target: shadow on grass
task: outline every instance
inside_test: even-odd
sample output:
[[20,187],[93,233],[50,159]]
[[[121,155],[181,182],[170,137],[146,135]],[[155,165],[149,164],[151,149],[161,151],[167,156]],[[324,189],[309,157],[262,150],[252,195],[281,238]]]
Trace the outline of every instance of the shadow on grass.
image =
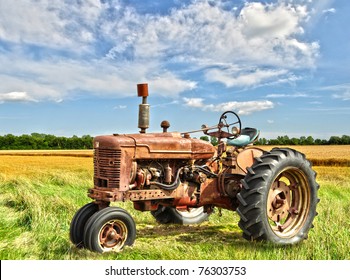
[[262,241],[249,241],[243,238],[241,230],[237,225],[227,224],[217,225],[213,225],[209,224],[193,225],[162,225],[148,226],[138,229],[137,234],[137,239],[149,240],[154,239],[162,240],[166,239],[170,239],[185,245],[198,244],[205,244],[212,245],[219,244],[239,249],[252,250],[256,250],[262,252],[268,250],[288,250],[288,248],[295,248],[299,246],[299,244],[293,245],[280,245]]
[[[222,225],[212,225],[208,224],[194,225],[148,225],[142,224],[138,226],[135,244],[131,247],[127,246],[120,252],[113,252],[101,254],[92,252],[86,249],[80,249],[70,246],[69,250],[65,256],[66,259],[86,259],[139,260],[211,260],[225,259],[227,260],[238,259],[242,260],[273,259],[284,259],[285,250],[289,251],[290,246],[278,246],[270,243],[262,242],[249,242],[243,238],[240,229],[236,226],[226,224]],[[299,250],[297,244],[293,250]]]
[[229,225],[205,225],[164,225],[148,226],[140,228],[137,233],[137,239],[144,239],[157,238],[159,239],[170,238],[179,242],[185,243],[212,242],[224,242],[231,243],[235,242],[240,243],[249,243],[243,239],[242,235],[238,227]]

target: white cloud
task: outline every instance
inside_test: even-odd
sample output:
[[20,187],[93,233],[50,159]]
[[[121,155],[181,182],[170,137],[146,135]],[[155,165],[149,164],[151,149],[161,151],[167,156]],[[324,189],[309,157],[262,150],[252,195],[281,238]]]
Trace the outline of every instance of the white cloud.
[[350,83],[346,83],[342,84],[338,84],[329,86],[327,86],[320,88],[320,90],[329,91],[335,91],[350,90]]
[[[124,41],[119,43],[112,51],[114,58],[124,54],[136,59],[146,60],[150,58],[158,60],[163,64],[179,62],[195,69],[204,70],[204,75],[208,82],[219,82],[228,87],[243,87],[260,85],[275,79],[279,82],[288,82],[295,77],[292,72],[297,69],[314,67],[319,50],[318,42],[305,42],[300,39],[303,32],[302,24],[307,20],[308,12],[306,5],[286,4],[282,1],[274,4],[246,3],[238,14],[229,10],[222,9],[220,2],[196,1],[191,4],[180,9],[173,9],[170,15],[160,16],[147,16],[142,21],[134,14],[134,23],[142,22],[143,26],[134,25],[131,31],[123,35]],[[128,30],[124,27],[120,30]]]
[[324,104],[322,102],[318,101],[311,101],[313,102],[309,102],[309,104],[314,105],[319,105]]
[[35,61],[22,58],[21,62],[11,66],[12,60],[0,55],[0,62],[5,69],[11,69],[10,73],[0,74],[1,81],[0,90],[5,91],[9,91],[14,89],[20,91],[27,91],[32,96],[39,100],[51,100],[56,101],[71,97],[72,92],[88,94],[92,95],[121,97],[134,96],[136,92],[136,84],[144,81],[148,82],[152,95],[158,95],[170,97],[175,97],[183,91],[192,89],[196,87],[196,83],[189,80],[183,80],[179,78],[174,74],[170,72],[161,72],[157,74],[158,69],[158,65],[150,63],[146,64],[134,62],[127,63],[121,68],[111,64],[106,61],[79,62],[74,60],[67,60],[63,61],[55,60]]
[[265,38],[269,40],[272,38],[285,38],[291,35],[291,34],[302,33],[302,29],[300,28],[299,23],[307,14],[306,7],[304,6],[295,6],[287,5],[282,2],[276,5],[272,4],[268,5],[256,2],[246,4],[245,8],[242,10],[241,15],[243,27],[242,26],[243,33],[249,38],[259,37],[259,40]]
[[274,103],[270,101],[266,100],[248,101],[242,102],[232,101],[223,103],[215,104],[205,104],[204,99],[200,98],[183,98],[185,106],[197,108],[200,108],[205,111],[219,112],[226,111],[234,111],[241,115],[248,115],[252,113],[260,111],[274,108]]
[[[135,56],[140,57],[160,57],[166,55],[173,57],[189,56],[198,61],[205,60],[205,63],[215,64],[222,63],[253,65],[262,65],[281,66],[290,68],[311,67],[318,52],[318,46],[316,42],[307,43],[297,39],[299,35],[303,33],[302,24],[307,16],[306,7],[301,5],[287,5],[282,2],[274,4],[246,3],[237,17],[235,13],[220,8],[220,6],[206,1],[197,1],[192,4],[181,9],[175,10],[168,16],[153,17],[148,20],[139,36],[134,37]],[[305,61],[301,65],[300,60]]]
[[[26,43],[53,48],[57,48],[78,46],[92,39],[88,35],[87,28],[83,28],[84,24],[75,17],[77,14],[77,3],[72,2],[68,4],[63,1],[56,0],[26,1],[1,1],[0,10],[2,11],[0,19],[0,38],[17,43]],[[85,16],[91,16],[87,8],[93,1],[84,1],[84,5],[80,5],[81,13],[85,13]]]
[[336,94],[331,95],[333,96],[333,98],[340,99],[344,101],[346,101],[350,100],[350,90],[342,93]]
[[318,90],[333,92],[332,97],[336,99],[341,99],[344,101],[350,100],[350,83],[343,83],[345,84],[341,84],[323,87]]
[[106,1],[102,2],[97,0],[77,1],[46,0],[34,1],[6,1],[0,2],[0,39],[13,44],[5,51],[0,51],[1,79],[0,92],[24,91],[37,99],[61,100],[77,93],[85,92],[90,94],[124,96],[132,95],[135,91],[135,83],[148,82],[158,95],[176,97],[182,92],[191,90],[197,87],[197,82],[187,76],[186,71],[198,71],[210,82],[219,82],[228,87],[253,87],[268,83],[288,82],[295,77],[293,72],[314,67],[319,51],[318,43],[302,40],[303,25],[308,19],[310,12],[305,4],[296,4],[279,1],[273,4],[253,3],[246,2],[240,11],[227,9],[222,1],[213,2],[202,0],[193,2],[176,9],[165,15],[145,14],[141,15],[134,9],[117,0]]
[[328,8],[330,9],[326,9],[322,11],[323,14],[328,13],[336,13],[336,9],[334,8]]
[[227,87],[234,87],[232,86],[240,87],[246,87],[258,85],[264,83],[268,81],[275,81],[282,77],[286,75],[288,71],[286,70],[266,70],[256,69],[252,71],[227,71],[220,69],[211,69],[206,72],[206,77],[208,81],[217,82],[221,82]]
[[316,27],[317,27],[317,23],[322,20],[327,19],[328,15],[336,12],[336,9],[332,7],[335,1],[335,0],[310,1],[300,0],[298,1],[304,1],[304,5],[308,6],[309,10],[309,14],[307,18],[307,22],[306,27],[308,29],[312,29]]
[[184,91],[189,90],[195,89],[197,85],[196,82],[195,82],[188,80],[184,80],[180,79],[170,72],[166,72],[161,74],[161,76],[156,77],[152,77],[148,79],[149,86],[154,93],[161,96],[169,97],[173,97]]
[[37,102],[37,100],[36,100],[30,96],[29,96],[27,92],[10,92],[6,93],[0,93],[0,103],[9,102]]
[[128,107],[125,105],[116,105],[118,106],[114,106],[113,109],[120,110],[126,109]]
[[204,108],[204,106],[205,106],[203,102],[205,100],[202,98],[183,98],[184,101],[186,106],[197,108]]
[[303,98],[310,97],[307,94],[303,93],[296,93],[292,94],[269,94],[265,97],[268,98]]
[[299,108],[299,110],[306,111],[320,112],[329,114],[342,115],[349,115],[350,113],[350,107],[319,107],[313,108],[307,107],[309,108]]

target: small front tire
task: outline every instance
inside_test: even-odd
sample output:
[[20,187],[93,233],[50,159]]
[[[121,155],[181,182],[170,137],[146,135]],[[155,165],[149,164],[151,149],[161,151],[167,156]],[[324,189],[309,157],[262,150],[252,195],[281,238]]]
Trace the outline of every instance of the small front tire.
[[130,246],[134,243],[136,236],[136,226],[134,221],[130,214],[122,208],[116,207],[107,207],[92,215],[86,224],[84,230],[84,243],[86,247],[92,251],[103,253],[112,251],[117,252],[121,251],[126,246]]
[[83,248],[84,246],[84,241],[83,243],[84,235],[84,228],[86,223],[91,216],[99,210],[98,205],[92,202],[85,205],[78,210],[73,217],[73,218],[70,225],[70,239],[73,244],[77,247],[79,248]]

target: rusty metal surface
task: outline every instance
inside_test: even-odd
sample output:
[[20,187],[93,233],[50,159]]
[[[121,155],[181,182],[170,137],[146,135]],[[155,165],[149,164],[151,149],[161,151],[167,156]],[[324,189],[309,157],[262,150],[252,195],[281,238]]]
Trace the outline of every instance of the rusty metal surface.
[[117,135],[99,136],[94,138],[94,148],[124,150],[128,152],[133,159],[206,159],[210,159],[215,153],[215,148],[208,142],[197,139],[187,138],[183,138],[180,133],[175,132],[171,133],[167,132],[168,133],[155,133],[139,134]]
[[144,84],[137,84],[137,92],[139,97],[147,97],[149,95],[148,92],[148,84],[146,83],[142,83]]
[[237,155],[237,164],[246,174],[247,172],[247,168],[253,165],[255,157],[256,158],[262,156],[264,151],[261,149],[253,147],[249,147],[244,150]]
[[121,149],[116,150],[106,149],[94,149],[94,185],[107,188],[119,188],[120,184],[121,170]]
[[[152,176],[142,173],[136,162],[142,163],[146,160],[167,160],[176,161],[180,160],[211,159],[215,154],[215,148],[209,143],[195,139],[186,139],[177,133],[154,133],[152,134],[141,134],[101,136],[95,138],[94,143],[95,148],[94,159],[94,188],[90,190],[89,196],[95,200],[110,201],[124,201],[129,200],[133,201],[166,200],[173,199],[175,204],[193,206],[214,204],[227,209],[231,209],[236,207],[232,199],[239,190],[239,182],[243,173],[240,169],[235,167],[237,165],[246,172],[246,168],[253,163],[254,157],[262,155],[261,149],[249,148],[238,153],[237,159],[233,157],[224,161],[228,166],[217,179],[208,179],[202,174],[195,174],[193,180],[200,185],[200,193],[199,200],[193,198],[194,194],[194,188],[189,194],[188,184],[182,183],[173,191],[167,191],[159,188],[149,189],[139,189],[151,184]],[[170,185],[178,167],[166,164],[164,168],[164,181]],[[218,173],[216,164],[213,172]],[[237,178],[231,176],[237,175]]]
[[[177,207],[195,207],[213,205],[228,209],[234,210],[237,206],[236,194],[240,191],[241,185],[240,181],[247,171],[246,169],[253,164],[254,158],[262,155],[263,151],[253,147],[231,151],[226,151],[226,145],[221,143],[218,150],[209,142],[191,138],[189,133],[167,132],[171,124],[167,121],[161,121],[162,133],[146,133],[149,123],[149,104],[147,104],[148,90],[148,84],[137,84],[137,95],[142,98],[142,102],[139,106],[139,126],[141,134],[118,134],[94,137],[94,187],[89,190],[88,196],[98,203],[118,201],[133,201],[135,209],[142,211],[156,209],[159,204]],[[229,129],[220,122],[217,126],[209,127],[205,126],[201,129],[207,134],[223,138],[231,136],[228,132],[222,130],[222,128]],[[219,130],[210,134],[207,130],[216,128]]]
[[[179,159],[183,160],[206,159],[210,158],[214,155],[215,150],[211,144],[197,139],[183,139],[179,133],[159,133],[157,134],[144,134],[122,135],[99,136],[94,139],[94,186],[104,188],[118,188],[119,191],[127,191],[132,183],[133,177],[136,176],[134,162],[137,160],[144,160],[148,159],[157,160],[163,160],[168,159],[174,160]],[[168,174],[168,180],[170,180],[171,174]]]
[[141,130],[140,129],[140,133],[146,133],[146,129],[149,128],[150,113],[149,110],[150,106],[147,102],[148,90],[148,84],[138,84],[137,86],[138,96],[143,98],[142,99],[142,104],[139,105],[139,111],[138,126]]

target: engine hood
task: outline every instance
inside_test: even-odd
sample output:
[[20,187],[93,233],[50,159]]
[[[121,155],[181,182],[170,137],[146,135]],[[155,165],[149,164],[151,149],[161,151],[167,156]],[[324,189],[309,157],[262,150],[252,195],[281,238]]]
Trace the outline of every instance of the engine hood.
[[98,136],[94,138],[94,149],[109,149],[125,151],[134,159],[208,159],[214,156],[216,149],[209,143],[202,140],[182,137],[181,133],[173,132],[167,132],[163,133],[152,133],[130,134],[118,134],[102,136]]

